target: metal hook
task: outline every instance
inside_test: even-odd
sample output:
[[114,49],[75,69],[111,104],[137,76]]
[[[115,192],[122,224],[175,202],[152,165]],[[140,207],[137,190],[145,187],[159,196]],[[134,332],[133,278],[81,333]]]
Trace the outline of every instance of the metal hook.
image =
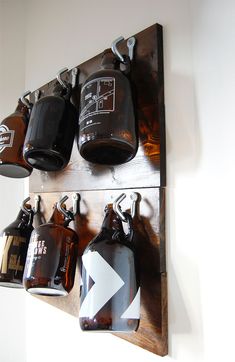
[[111,45],[111,49],[113,53],[120,61],[120,62],[124,63],[125,62],[124,58],[117,48],[117,44],[124,40],[124,38],[125,37],[121,36],[120,37],[113,41]]
[[73,90],[76,86],[77,80],[78,71],[78,68],[74,67],[76,68],[73,68],[71,73],[72,77],[71,84]]
[[57,73],[57,77],[56,75],[57,80],[61,86],[65,89],[66,89],[68,88],[65,82],[61,79],[61,75],[69,70],[68,69],[67,67],[64,68],[63,68]]
[[126,222],[126,218],[121,209],[120,204],[126,197],[126,194],[124,193],[122,193],[118,198],[114,200],[113,204],[113,208],[114,212],[118,215],[123,222]]
[[80,194],[79,193],[75,193],[72,195],[73,203],[73,215],[80,214],[80,209],[79,205],[81,198]]
[[73,220],[74,218],[73,213],[68,210],[64,209],[62,205],[63,205],[63,204],[68,198],[68,197],[66,194],[65,196],[61,198],[59,202],[57,202],[57,207],[58,211],[59,211],[64,215],[67,220],[70,219],[68,220]]
[[35,95],[35,103],[39,100],[41,93],[40,89],[37,89],[35,92],[34,97]]
[[129,51],[129,55],[130,61],[132,61],[134,57],[134,49],[136,41],[135,37],[130,37],[127,41],[127,46]]
[[30,215],[30,213],[29,209],[27,209],[25,205],[26,205],[26,204],[30,199],[30,197],[27,197],[27,198],[23,200],[23,201],[21,206],[22,212],[23,210],[26,215]]
[[31,91],[27,90],[29,91],[25,91],[20,98],[21,102],[28,108],[32,107],[31,106],[29,100],[24,97],[29,96],[27,95],[31,94]]
[[138,211],[138,203],[139,203],[141,199],[141,195],[139,193],[135,192],[134,192],[130,195],[131,201],[132,199],[131,210],[131,215],[133,219],[137,215]]
[[35,203],[35,205],[33,209],[34,214],[37,214],[40,208],[40,203],[41,199],[40,195],[35,195],[34,199]]

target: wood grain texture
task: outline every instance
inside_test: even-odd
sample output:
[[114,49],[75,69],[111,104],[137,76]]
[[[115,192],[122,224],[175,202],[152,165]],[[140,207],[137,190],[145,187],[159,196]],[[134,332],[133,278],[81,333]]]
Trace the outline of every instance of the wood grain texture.
[[[80,239],[79,246],[79,254],[81,255],[88,242],[97,234],[102,224],[104,207],[107,203],[111,202],[123,191],[128,195],[122,204],[123,210],[128,210],[130,206],[129,196],[132,191],[140,192],[142,199],[138,216],[134,221],[135,229],[135,242],[139,258],[141,274],[141,319],[138,332],[130,334],[114,334],[119,337],[161,356],[167,355],[167,276],[165,256],[165,194],[166,174],[165,131],[164,106],[163,62],[162,27],[156,24],[135,35],[137,43],[131,77],[134,91],[139,134],[139,147],[138,152],[134,159],[127,163],[119,166],[103,166],[90,164],[81,158],[75,142],[70,162],[66,169],[60,172],[42,172],[34,170],[29,182],[29,188],[32,198],[36,192],[42,196],[42,215],[47,221],[52,211],[53,204],[59,200],[61,196],[67,194],[70,198],[67,203],[68,208],[72,204],[71,199],[72,191],[81,193],[81,213],[77,217],[72,227],[77,231]],[[37,297],[78,318],[79,308],[79,276],[78,267],[74,288],[67,297]],[[78,66],[80,72],[79,83],[72,96],[73,103],[79,110],[79,102],[80,86],[89,75],[99,69],[101,54]],[[42,95],[51,94],[56,81],[54,80],[40,88]],[[127,53],[126,41],[120,45],[121,52]],[[34,92],[30,101],[34,102]],[[71,77],[69,72],[66,77]]]
[[[139,139],[139,148],[136,157],[128,163],[113,167],[91,164],[81,158],[75,141],[70,161],[67,167],[63,171],[55,172],[42,172],[35,169],[30,178],[30,192],[70,191],[79,190],[117,189],[124,188],[165,186],[166,180],[165,153],[164,99],[163,72],[163,57],[162,34],[162,27],[157,24],[135,35],[137,42],[135,53],[135,60],[133,63],[131,75],[134,96],[136,107],[136,116],[138,125]],[[78,66],[80,74],[78,87],[73,91],[72,100],[78,110],[79,104],[80,86],[89,75],[99,69],[101,61],[101,53],[99,55]],[[54,80],[40,88],[42,96],[52,94],[56,80]],[[120,49],[122,53],[127,53],[126,41],[120,44]],[[34,91],[31,96],[31,101],[34,102]],[[141,170],[138,174],[136,178],[136,170]],[[70,73],[68,73],[66,78],[70,79]]]
[[[122,210],[129,210],[131,205],[130,194],[134,191],[140,193],[142,199],[140,203],[138,217],[134,219],[135,233],[134,241],[137,251],[140,267],[141,297],[141,319],[139,328],[136,333],[128,334],[123,334],[119,333],[115,335],[129,341],[154,353],[164,356],[167,352],[167,293],[165,264],[161,262],[162,258],[160,253],[165,247],[164,233],[160,228],[159,221],[165,212],[164,203],[164,189],[154,188],[125,190],[127,197],[122,203]],[[111,202],[120,195],[120,190],[106,190],[104,191],[84,191],[80,192],[81,198],[80,209],[80,213],[75,220],[70,226],[75,229],[79,236],[79,254],[80,256],[91,239],[98,234],[103,220],[105,205]],[[79,273],[77,269],[74,287],[70,294],[66,297],[37,297],[50,304],[78,318],[79,308]],[[42,205],[42,213],[46,220],[49,220],[53,205],[59,200],[61,196],[68,195],[69,199],[66,205],[69,209],[72,205],[72,193],[57,193],[41,193]]]

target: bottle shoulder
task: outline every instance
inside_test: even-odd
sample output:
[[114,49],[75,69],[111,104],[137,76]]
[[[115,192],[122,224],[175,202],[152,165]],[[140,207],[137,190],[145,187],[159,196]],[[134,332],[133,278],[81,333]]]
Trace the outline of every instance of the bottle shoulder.
[[117,232],[109,232],[107,229],[103,228],[97,236],[93,238],[87,246],[85,250],[85,252],[99,250],[103,248],[115,249],[119,247],[120,248],[127,248],[132,250],[133,252],[135,250],[133,243],[129,242],[125,237],[126,236]]
[[71,237],[73,241],[78,242],[78,237],[76,232],[72,229],[68,227],[64,227],[63,225],[58,224],[49,222],[42,225],[40,225],[33,231],[37,234],[41,234],[40,233],[45,231],[46,235],[47,234],[49,230],[53,231],[55,230],[58,234],[58,232]]

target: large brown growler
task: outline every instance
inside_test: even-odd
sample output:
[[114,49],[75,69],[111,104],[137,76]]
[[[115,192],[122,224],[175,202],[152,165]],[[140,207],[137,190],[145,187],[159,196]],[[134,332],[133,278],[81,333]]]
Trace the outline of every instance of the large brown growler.
[[53,296],[65,296],[69,293],[73,286],[74,282],[75,273],[77,258],[78,238],[76,232],[67,227],[69,223],[73,218],[72,214],[67,210],[67,217],[60,211],[58,209],[58,202],[54,207],[54,211],[52,216],[48,223],[41,225],[35,229],[31,236],[27,257],[23,280],[24,286],[27,291],[34,294]]
[[28,210],[27,214],[24,210],[20,210],[20,211],[15,221],[12,223],[1,232],[0,239],[0,285],[8,287],[23,288],[22,282],[23,278],[23,274],[25,265],[28,246],[31,234],[33,230],[33,226],[32,225],[34,212],[31,210],[31,206],[26,204],[26,207]]
[[107,205],[105,215],[101,231],[90,243],[85,250],[82,259],[81,306],[79,316],[81,329],[87,331],[104,331],[127,332],[135,331],[138,327],[139,323],[140,305],[140,291],[136,265],[135,252],[132,241],[133,237],[133,230],[131,224],[131,216],[125,212],[129,225],[129,232],[127,236],[124,232],[121,221],[114,211],[112,205]]
[[28,125],[29,117],[29,111],[28,107],[19,100],[18,105],[14,113],[9,116],[2,121],[0,125],[0,175],[1,175],[13,178],[21,178],[26,177],[30,175],[32,171],[32,167],[28,165],[25,161],[23,157],[23,146]]
[[[106,50],[103,55],[101,69],[87,78],[81,90],[81,108],[79,122],[79,132],[78,145],[81,156],[86,160],[94,163],[112,165],[124,163],[130,160],[135,156],[137,149],[136,128],[133,105],[130,82],[125,74],[120,70],[120,63],[110,50]],[[130,59],[126,57],[128,64]]]
[[57,171],[63,169],[69,162],[72,150],[77,125],[77,113],[75,108],[70,101],[71,91],[71,85],[67,84],[67,89],[62,88],[60,85],[56,84],[53,94],[41,98],[34,104],[30,118],[29,124],[25,140],[23,153],[24,157],[28,164],[34,168],[45,171]]

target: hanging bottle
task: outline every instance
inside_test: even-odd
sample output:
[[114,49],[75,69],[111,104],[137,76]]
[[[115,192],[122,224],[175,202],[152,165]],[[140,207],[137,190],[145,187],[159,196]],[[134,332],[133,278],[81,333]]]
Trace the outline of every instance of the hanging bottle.
[[79,316],[81,329],[87,331],[103,331],[128,332],[135,331],[138,327],[139,323],[140,305],[140,291],[136,263],[134,246],[132,242],[133,237],[132,220],[130,214],[124,213],[129,226],[129,234],[125,235],[121,220],[118,215],[114,212],[112,204],[108,204],[105,210],[105,216],[100,233],[92,240],[85,250],[82,259],[81,306]]
[[[136,125],[130,83],[126,75],[120,69],[120,63],[109,48],[103,53],[101,69],[87,78],[81,90],[81,108],[79,120],[79,129],[78,146],[81,156],[88,161],[100,164],[114,165],[124,163],[130,160],[136,155],[137,148]],[[126,71],[130,66],[130,60],[126,55]]]
[[73,218],[73,214],[69,211],[65,211],[65,205],[61,205],[68,197],[64,197],[61,201],[54,206],[53,214],[48,223],[41,225],[35,229],[31,236],[27,257],[23,280],[24,286],[27,291],[33,294],[53,296],[66,296],[73,287],[77,260],[78,236],[72,229],[68,228],[68,225]]
[[26,260],[27,251],[31,233],[32,233],[33,229],[32,225],[34,213],[31,209],[30,205],[26,203],[25,210],[21,209],[15,221],[12,223],[1,232],[0,239],[0,286],[12,287],[17,288],[23,288],[22,282],[24,269]]
[[18,105],[14,113],[9,116],[2,121],[0,125],[0,175],[1,175],[13,178],[22,178],[26,177],[30,175],[32,171],[32,167],[28,165],[25,161],[23,157],[23,146],[28,125],[30,104],[29,102],[27,107],[25,103],[24,105],[20,99]]
[[41,98],[34,104],[30,118],[29,125],[25,140],[23,152],[25,159],[30,166],[37,169],[45,171],[57,171],[66,167],[70,159],[77,126],[77,112],[70,100],[72,88],[70,84],[62,82],[63,86],[57,83],[56,84],[52,95],[45,96]]

